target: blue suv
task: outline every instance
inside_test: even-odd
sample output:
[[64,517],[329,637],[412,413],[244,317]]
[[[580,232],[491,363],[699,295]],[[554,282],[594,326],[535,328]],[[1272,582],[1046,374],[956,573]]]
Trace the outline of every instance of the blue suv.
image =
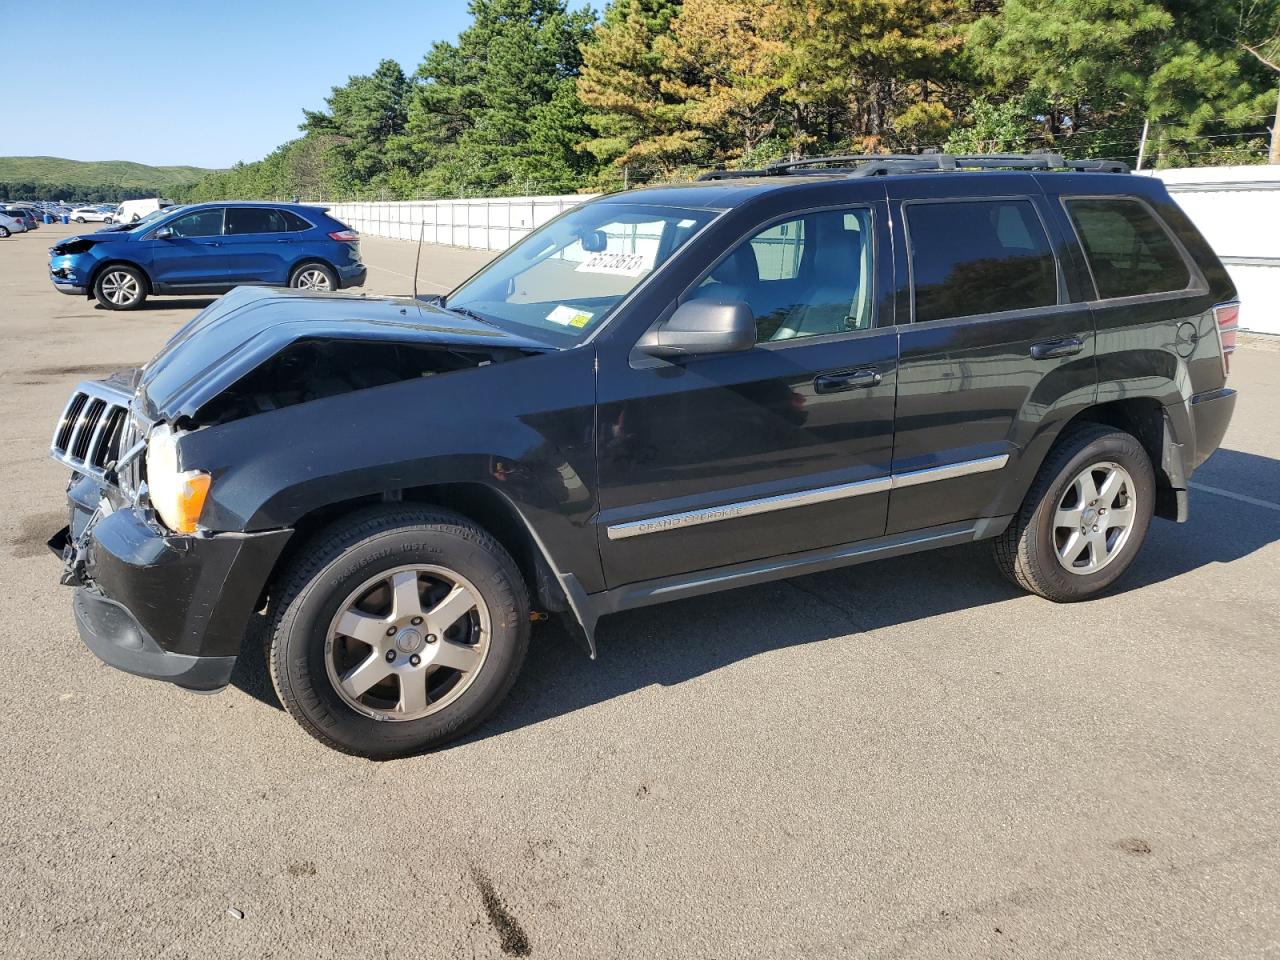
[[68,238],[50,249],[50,277],[56,289],[63,293],[95,297],[104,308],[115,310],[136,309],[152,294],[221,294],[239,285],[285,286],[326,291],[362,286],[368,272],[360,257],[357,233],[318,207],[275,203],[215,202],[163,209],[135,223]]

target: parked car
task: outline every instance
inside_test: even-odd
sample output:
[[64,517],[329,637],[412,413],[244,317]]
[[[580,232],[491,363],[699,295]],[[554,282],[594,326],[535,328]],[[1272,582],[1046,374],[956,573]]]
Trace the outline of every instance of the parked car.
[[104,308],[121,310],[136,309],[152,294],[220,294],[242,284],[289,286],[331,291],[363,285],[367,271],[360,258],[357,234],[318,207],[262,203],[205,203],[156,212],[136,224],[68,238],[50,249],[50,275],[55,288],[64,293],[94,296]]
[[11,234],[26,232],[26,219],[6,213],[0,212],[0,238],[8,238]]
[[106,213],[95,207],[79,207],[68,211],[67,216],[76,223],[95,222],[100,222],[111,223],[113,218],[111,214]]
[[8,216],[21,219],[28,231],[37,229],[39,222],[35,211],[27,207],[10,205],[4,207],[2,212]]
[[145,367],[79,386],[54,430],[52,456],[71,467],[70,525],[55,535],[82,640],[107,664],[205,692],[227,685],[251,617],[266,606],[271,677],[283,705],[310,734],[338,750],[378,758],[402,756],[453,740],[488,716],[511,687],[526,655],[532,611],[562,615],[594,657],[597,619],[619,610],[975,540],[990,541],[998,567],[1017,585],[1056,602],[1084,600],[1111,586],[1136,559],[1152,518],[1188,519],[1188,477],[1221,443],[1237,397],[1227,385],[1239,306],[1228,273],[1158,180],[1126,175],[1120,164],[1034,156],[841,158],[714,174],[704,182],[638,190],[585,202],[532,233],[448,295],[428,300],[318,296],[311,291],[237,289],[193,318]]
[[130,200],[123,201],[115,209],[113,215],[113,221],[123,223],[137,222],[146,216],[157,211],[175,205],[170,201],[157,198]]

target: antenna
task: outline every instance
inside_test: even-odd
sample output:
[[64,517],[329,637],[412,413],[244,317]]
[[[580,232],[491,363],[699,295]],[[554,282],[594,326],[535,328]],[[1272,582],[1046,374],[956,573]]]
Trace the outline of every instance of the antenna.
[[425,234],[425,211],[423,211],[424,216],[420,226],[420,235],[415,260],[412,294],[414,300],[418,300],[418,294],[417,287],[420,259],[422,246]]

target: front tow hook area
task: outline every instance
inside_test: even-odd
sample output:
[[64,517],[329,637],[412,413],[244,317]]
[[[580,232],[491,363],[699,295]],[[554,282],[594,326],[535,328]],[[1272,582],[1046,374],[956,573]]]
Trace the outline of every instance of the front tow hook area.
[[85,585],[83,559],[77,546],[71,535],[70,526],[64,526],[47,541],[50,550],[63,561],[64,568],[59,581],[61,585],[80,586]]

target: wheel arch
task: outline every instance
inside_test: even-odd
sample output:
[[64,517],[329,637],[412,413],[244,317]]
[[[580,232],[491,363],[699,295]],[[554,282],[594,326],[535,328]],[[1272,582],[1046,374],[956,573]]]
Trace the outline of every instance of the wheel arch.
[[1083,423],[1103,424],[1127,432],[1137,439],[1148,455],[1155,475],[1157,491],[1155,509],[1155,516],[1182,522],[1187,518],[1186,472],[1183,453],[1183,443],[1178,442],[1179,434],[1169,415],[1168,408],[1155,397],[1138,396],[1104,402],[1083,409],[1063,424],[1058,436],[1062,436],[1075,425]]
[[341,278],[335,265],[324,257],[317,255],[311,254],[296,257],[286,271],[285,283],[290,283],[295,272],[303,266],[312,263],[323,266],[332,272],[335,278],[340,282]]
[[434,483],[336,501],[319,506],[300,516],[294,526],[294,534],[278,558],[264,585],[262,602],[286,569],[329,526],[355,511],[380,504],[409,503],[452,510],[484,529],[507,551],[515,562],[538,609],[550,613],[563,614],[579,627],[589,655],[595,657],[594,630],[595,617],[589,612],[590,604],[574,576],[559,571],[545,545],[516,505],[504,494],[483,483],[474,480]]
[[93,291],[99,277],[104,270],[113,266],[125,266],[135,269],[142,275],[146,288],[146,293],[150,296],[154,291],[154,285],[149,273],[143,265],[133,260],[121,257],[114,257],[103,261],[93,266],[87,287],[89,296],[93,296]]

